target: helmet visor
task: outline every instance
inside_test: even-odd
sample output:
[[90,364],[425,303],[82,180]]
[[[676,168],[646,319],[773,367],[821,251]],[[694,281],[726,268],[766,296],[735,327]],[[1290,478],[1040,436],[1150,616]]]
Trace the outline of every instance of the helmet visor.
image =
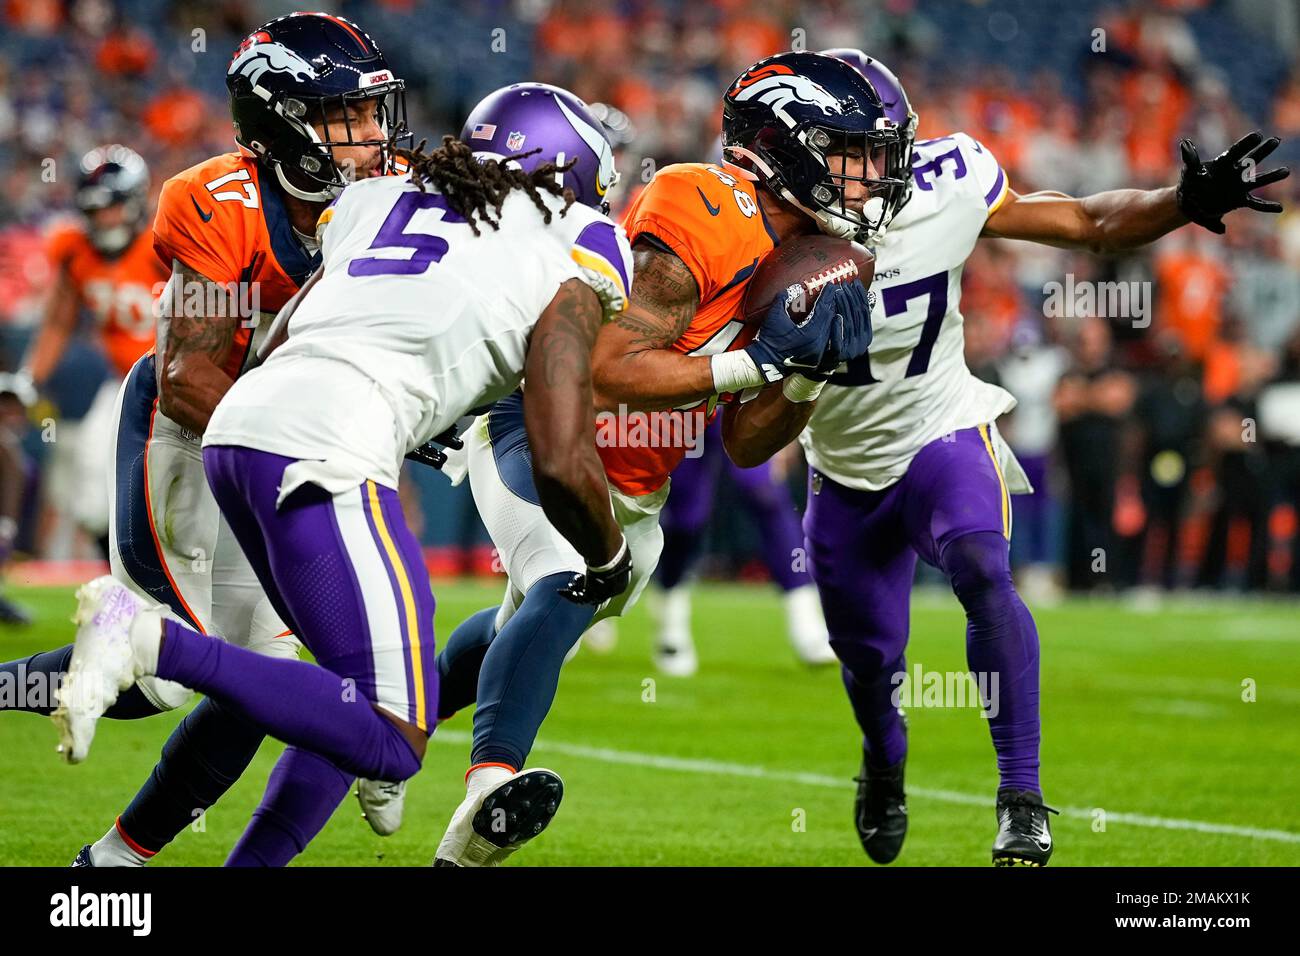
[[804,134],[804,143],[825,167],[826,175],[811,189],[811,198],[819,211],[856,224],[860,238],[866,238],[887,224],[903,194],[905,182],[901,175],[904,148],[900,131],[892,125],[871,131],[851,131],[826,127],[813,127]]
[[[302,99],[288,98],[285,103],[285,111],[311,129],[312,137],[330,159],[333,168],[344,182],[393,171],[395,150],[410,147],[413,137],[408,127],[404,83],[401,79],[390,82],[338,95],[313,99],[308,106]],[[357,156],[333,154],[335,148],[377,147],[377,161],[360,170]],[[336,182],[331,175],[332,170],[321,163],[321,169],[313,170],[305,162],[304,171],[324,184]]]

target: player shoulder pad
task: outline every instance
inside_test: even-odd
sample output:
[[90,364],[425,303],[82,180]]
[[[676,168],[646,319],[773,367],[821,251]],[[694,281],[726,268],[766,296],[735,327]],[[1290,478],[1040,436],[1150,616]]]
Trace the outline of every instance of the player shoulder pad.
[[1009,181],[998,161],[989,149],[969,134],[958,132],[943,137],[916,142],[913,172],[916,188],[929,191],[948,182],[970,193],[979,200],[990,216],[1002,203],[1009,192]]
[[176,258],[214,282],[236,282],[252,251],[246,246],[256,242],[259,221],[263,214],[259,176],[254,161],[235,152],[208,159],[165,181],[159,197],[153,232],[155,253],[169,267]]
[[607,321],[626,309],[629,301],[633,272],[633,265],[630,244],[623,228],[597,212],[575,205],[569,208],[568,216],[585,214],[586,225],[578,224],[579,230],[570,247],[570,255],[581,271],[582,277],[595,292],[600,300]]
[[[386,175],[357,181],[349,184],[322,211],[315,226],[315,238],[323,256],[326,250],[326,238],[348,231],[350,220],[356,217],[356,210],[368,208],[371,203],[392,203],[396,201],[396,197],[409,183],[409,176]],[[380,191],[390,194],[387,200],[377,195]]]
[[702,302],[707,302],[733,279],[737,272],[774,245],[759,207],[754,184],[713,163],[673,164],[658,171],[629,208],[623,224],[632,243],[642,236],[652,236],[683,260],[695,278]]
[[61,268],[84,246],[89,244],[89,238],[80,223],[72,217],[60,217],[49,226],[46,232],[44,241],[47,258],[56,269]]
[[336,197],[321,213],[317,221],[314,233],[315,240],[318,246],[322,245],[326,227],[333,219],[335,214],[335,207],[339,197]]

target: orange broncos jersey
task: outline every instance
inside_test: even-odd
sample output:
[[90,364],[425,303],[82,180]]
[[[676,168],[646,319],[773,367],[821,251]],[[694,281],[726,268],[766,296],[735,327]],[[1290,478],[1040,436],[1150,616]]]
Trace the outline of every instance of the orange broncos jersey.
[[[236,152],[215,156],[168,179],[161,192],[153,233],[153,245],[158,258],[169,267],[175,258],[215,283],[228,284],[239,296],[242,304],[268,315],[258,328],[269,326],[269,319],[289,300],[314,269],[320,258],[304,254],[289,221],[281,192],[273,176],[265,176],[254,160]],[[253,330],[241,321],[224,371],[237,378],[250,350]]]
[[[684,354],[707,356],[747,345],[756,331],[740,322],[740,309],[747,284],[759,262],[779,241],[764,219],[753,184],[714,164],[674,164],[659,171],[630,205],[622,222],[631,244],[641,237],[652,238],[678,256],[689,268],[699,289],[700,303],[694,318],[671,347]],[[645,495],[658,490],[685,455],[685,447],[650,447],[646,443],[618,442],[607,433],[596,442],[610,482],[627,495]],[[716,401],[712,399],[661,416],[695,416],[690,428],[658,427],[659,436],[687,435],[701,441],[705,427],[716,411]],[[613,429],[615,422],[603,416],[598,428]]]
[[46,249],[50,263],[57,272],[64,272],[72,283],[79,303],[93,313],[101,335],[105,353],[118,375],[125,376],[137,359],[153,346],[155,321],[154,302],[169,275],[154,256],[148,232],[143,230],[120,255],[110,258],[95,249],[87,232],[80,225],[66,224],[55,228],[48,237]]

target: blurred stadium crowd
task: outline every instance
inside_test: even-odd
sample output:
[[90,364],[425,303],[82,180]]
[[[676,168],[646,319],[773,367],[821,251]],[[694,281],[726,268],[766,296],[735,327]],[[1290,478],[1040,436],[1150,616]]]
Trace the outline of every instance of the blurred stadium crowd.
[[[548,81],[615,108],[610,120],[622,133],[623,202],[657,167],[716,157],[721,92],[741,69],[762,56],[787,48],[862,47],[889,64],[902,80],[920,117],[920,139],[964,129],[994,151],[1019,193],[1048,188],[1077,194],[1176,181],[1179,138],[1189,135],[1210,155],[1255,127],[1284,139],[1273,159],[1294,165],[1300,154],[1300,8],[1294,0],[1150,0],[1140,3],[937,0],[680,0],[515,0],[374,0],[331,5],[366,27],[409,83],[412,129],[431,138],[456,130],[467,107],[490,89],[521,78]],[[963,300],[970,367],[1004,384],[1021,402],[1003,428],[1040,491],[1016,500],[1014,552],[1021,571],[1046,594],[1058,578],[1072,588],[1191,587],[1300,590],[1300,176],[1272,192],[1288,206],[1282,217],[1232,216],[1226,238],[1187,228],[1137,255],[1107,260],[996,240],[981,242],[965,271]],[[172,173],[233,146],[223,84],[229,53],[249,29],[292,8],[253,0],[0,0],[0,158],[12,172],[0,186],[0,362],[17,369],[53,278],[41,237],[72,207],[78,157],[99,143],[124,142],[147,158],[155,190]],[[487,570],[491,558],[467,493],[422,472],[425,535],[435,571]],[[33,491],[16,545],[36,557],[90,554],[58,514],[67,504],[41,495],[42,429],[0,421],[27,452]],[[106,369],[89,334],[69,354],[33,417],[82,415]],[[719,507],[712,536],[712,573],[747,574],[753,534],[733,513]],[[1124,308],[1108,310],[1106,298],[1052,315],[1047,288],[1071,283],[1138,283]],[[802,469],[786,462],[791,483],[800,486]]]

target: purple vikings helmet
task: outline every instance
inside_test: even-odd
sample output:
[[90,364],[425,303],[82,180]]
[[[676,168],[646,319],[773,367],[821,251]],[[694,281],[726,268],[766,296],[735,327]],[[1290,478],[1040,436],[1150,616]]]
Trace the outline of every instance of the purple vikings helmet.
[[460,136],[481,158],[500,159],[540,148],[540,152],[517,161],[523,170],[531,171],[547,161],[560,165],[576,160],[574,167],[560,175],[560,184],[573,190],[577,202],[608,215],[610,190],[618,180],[612,147],[599,120],[582,100],[563,89],[542,83],[531,82],[514,84],[491,93],[478,103],[469,114]]
[[889,171],[886,175],[901,178],[906,185],[886,223],[904,206],[910,197],[912,186],[912,149],[917,131],[918,119],[898,78],[881,62],[856,48],[834,48],[820,52],[848,63],[861,73],[873,86],[881,99],[886,115],[897,124],[903,141],[902,164],[901,168]]

